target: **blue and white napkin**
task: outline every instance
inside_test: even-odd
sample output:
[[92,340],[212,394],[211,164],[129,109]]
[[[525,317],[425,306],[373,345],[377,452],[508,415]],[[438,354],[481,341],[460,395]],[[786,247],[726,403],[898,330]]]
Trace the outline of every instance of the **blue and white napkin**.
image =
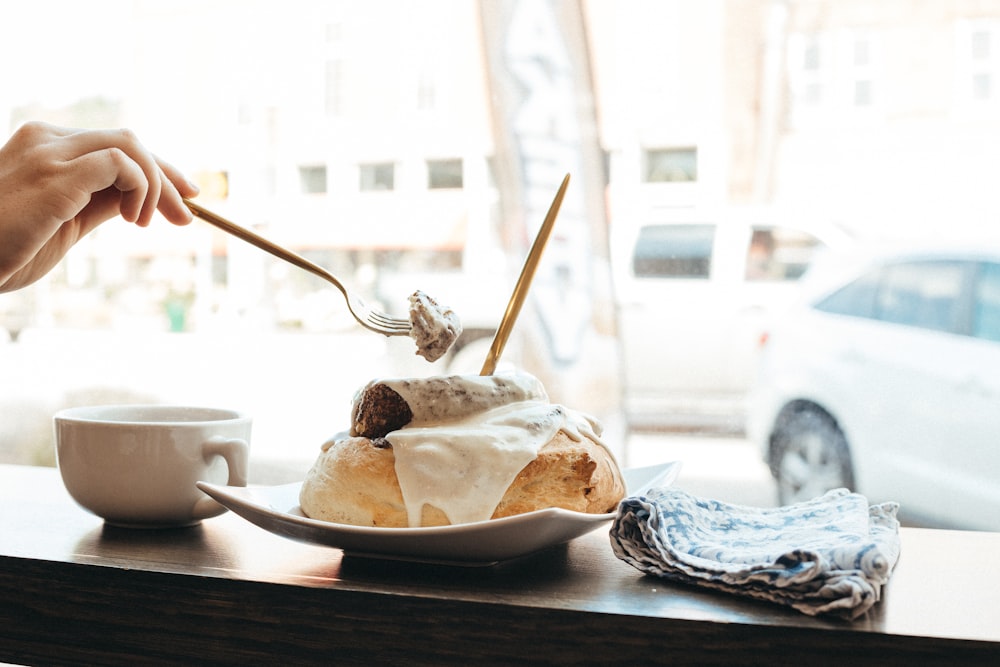
[[677,489],[658,488],[622,500],[610,533],[615,555],[645,573],[787,605],[809,615],[835,614],[853,619],[865,613],[878,601],[898,559],[900,547],[896,503],[870,505],[864,496],[839,488],[809,501],[776,508],[755,508],[699,498]]

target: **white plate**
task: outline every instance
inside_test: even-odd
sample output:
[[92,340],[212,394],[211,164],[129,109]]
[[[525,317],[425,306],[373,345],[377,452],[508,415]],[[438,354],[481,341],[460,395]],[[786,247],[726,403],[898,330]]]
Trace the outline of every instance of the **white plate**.
[[[198,487],[230,510],[254,524],[277,535],[304,542],[338,548],[352,554],[415,561],[467,565],[487,565],[528,554],[543,548],[563,543],[585,534],[614,518],[614,513],[596,515],[553,508],[482,522],[427,528],[380,528],[339,524],[307,518],[300,510],[298,500],[301,483],[269,487],[231,487],[199,482]],[[629,495],[637,495],[652,487],[670,485],[680,468],[678,461],[652,466],[625,470],[624,475]]]

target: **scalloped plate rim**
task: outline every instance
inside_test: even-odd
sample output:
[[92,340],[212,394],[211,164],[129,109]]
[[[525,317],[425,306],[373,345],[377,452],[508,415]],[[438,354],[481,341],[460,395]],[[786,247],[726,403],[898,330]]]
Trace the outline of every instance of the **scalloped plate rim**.
[[[350,554],[411,561],[459,565],[488,565],[526,555],[547,547],[566,542],[590,532],[615,517],[615,513],[590,514],[557,508],[550,508],[492,520],[436,527],[386,528],[340,524],[310,518],[302,514],[298,506],[298,492],[301,482],[272,486],[233,487],[198,481],[198,488],[236,514],[265,530],[293,540],[341,549]],[[669,485],[676,477],[681,463],[673,462],[623,470],[629,496],[639,495],[652,486]]]

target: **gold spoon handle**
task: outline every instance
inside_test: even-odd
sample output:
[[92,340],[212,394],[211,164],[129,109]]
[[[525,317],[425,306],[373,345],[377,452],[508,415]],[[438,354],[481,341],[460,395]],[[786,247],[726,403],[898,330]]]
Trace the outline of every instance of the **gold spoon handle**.
[[560,187],[537,234],[507,306],[485,362],[480,373],[481,376],[492,375],[496,369],[501,355],[528,293],[530,285],[560,208],[570,177],[568,173],[564,178]]

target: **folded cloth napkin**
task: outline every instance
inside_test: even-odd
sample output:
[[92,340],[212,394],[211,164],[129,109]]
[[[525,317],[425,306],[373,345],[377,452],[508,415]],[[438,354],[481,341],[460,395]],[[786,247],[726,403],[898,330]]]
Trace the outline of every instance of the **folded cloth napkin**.
[[787,605],[809,615],[835,614],[854,619],[875,605],[898,559],[900,549],[896,502],[870,506],[864,496],[838,488],[812,500],[776,508],[755,508],[699,498],[677,489],[659,488],[622,500],[610,532],[613,551],[617,556],[645,573]]

